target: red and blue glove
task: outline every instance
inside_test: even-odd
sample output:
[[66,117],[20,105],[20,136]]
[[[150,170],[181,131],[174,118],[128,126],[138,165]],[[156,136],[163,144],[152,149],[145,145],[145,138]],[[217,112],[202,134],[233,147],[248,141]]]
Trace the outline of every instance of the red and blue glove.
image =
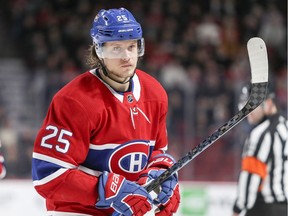
[[152,209],[152,198],[145,189],[141,186],[133,182],[126,180],[123,176],[112,173],[107,173],[109,172],[104,171],[102,175],[99,178],[98,189],[99,199],[95,206],[98,208],[109,208],[111,207],[120,214],[125,216],[129,216],[133,215],[138,216],[143,216],[147,212]]
[[6,173],[6,171],[4,163],[4,158],[1,154],[0,152],[0,179],[3,179],[5,177]]
[[[169,216],[176,212],[179,206],[180,202],[180,196],[178,179],[177,174],[173,174],[173,175],[163,182],[160,187],[160,191],[157,196],[157,198],[153,200],[153,204],[157,206],[160,211],[156,212],[155,216]],[[168,154],[160,154],[153,157],[151,162],[148,164],[148,168],[142,172],[138,179],[137,183],[141,185],[145,185],[152,180],[157,178],[168,168],[172,166],[175,162],[174,158]]]

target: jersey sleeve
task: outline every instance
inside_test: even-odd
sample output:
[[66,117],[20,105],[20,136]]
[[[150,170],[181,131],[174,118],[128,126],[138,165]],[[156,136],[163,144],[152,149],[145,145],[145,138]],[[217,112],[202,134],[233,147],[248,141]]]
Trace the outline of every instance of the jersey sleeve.
[[92,125],[84,108],[81,104],[72,98],[61,96],[56,96],[53,100],[50,106],[46,117],[40,130],[35,140],[32,162],[32,174],[34,187],[44,198],[61,201],[82,203],[84,205],[93,205],[96,203],[97,195],[96,185],[99,179],[80,170],[79,166],[84,161],[88,151],[90,142],[89,134],[92,129]]

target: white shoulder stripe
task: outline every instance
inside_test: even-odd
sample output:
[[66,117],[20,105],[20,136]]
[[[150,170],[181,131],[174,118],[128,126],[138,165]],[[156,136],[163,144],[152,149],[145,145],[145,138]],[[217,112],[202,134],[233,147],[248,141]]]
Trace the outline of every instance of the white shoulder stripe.
[[76,168],[78,167],[74,165],[63,161],[49,156],[33,152],[33,153],[32,157],[36,159],[42,160],[48,162],[59,165],[59,166],[70,169]]
[[[90,142],[89,149],[96,150],[100,150],[113,149],[119,146],[120,145],[122,144],[110,143],[99,145],[91,144]],[[149,142],[149,146],[153,146],[151,147],[155,146],[156,141],[154,140],[150,140]],[[136,141],[139,143],[148,143],[146,142]],[[167,150],[167,147],[164,148],[160,150]]]
[[108,144],[100,145],[90,144],[89,147],[89,149],[98,150],[113,149],[120,145],[121,144]]

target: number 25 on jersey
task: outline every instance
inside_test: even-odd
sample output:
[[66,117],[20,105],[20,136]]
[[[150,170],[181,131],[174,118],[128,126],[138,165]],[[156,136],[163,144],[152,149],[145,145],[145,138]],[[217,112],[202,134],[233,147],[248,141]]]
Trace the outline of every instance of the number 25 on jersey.
[[[64,129],[60,129],[60,131],[57,127],[50,125],[46,127],[46,130],[48,130],[52,132],[42,138],[41,142],[41,146],[46,148],[53,149],[51,148],[55,147],[56,151],[63,153],[67,153],[69,149],[70,145],[70,143],[68,139],[64,137],[66,135],[71,137],[73,135],[72,132],[68,131]],[[56,138],[58,143],[60,143],[54,145],[48,142],[53,138]]]

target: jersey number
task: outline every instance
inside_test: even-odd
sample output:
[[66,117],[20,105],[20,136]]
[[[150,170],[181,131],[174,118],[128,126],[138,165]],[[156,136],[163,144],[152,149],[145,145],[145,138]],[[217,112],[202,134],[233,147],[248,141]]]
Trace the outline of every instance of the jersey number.
[[70,136],[70,137],[72,136],[72,132],[62,129],[61,128],[60,133],[58,133],[59,129],[57,127],[50,125],[46,127],[46,130],[50,130],[53,131],[49,134],[43,137],[41,142],[41,146],[47,148],[52,149],[53,147],[53,145],[48,143],[49,141],[49,139],[56,137],[58,142],[64,145],[56,145],[55,147],[58,152],[64,153],[68,152],[68,150],[70,146],[70,142],[66,139],[65,140],[64,135]]

